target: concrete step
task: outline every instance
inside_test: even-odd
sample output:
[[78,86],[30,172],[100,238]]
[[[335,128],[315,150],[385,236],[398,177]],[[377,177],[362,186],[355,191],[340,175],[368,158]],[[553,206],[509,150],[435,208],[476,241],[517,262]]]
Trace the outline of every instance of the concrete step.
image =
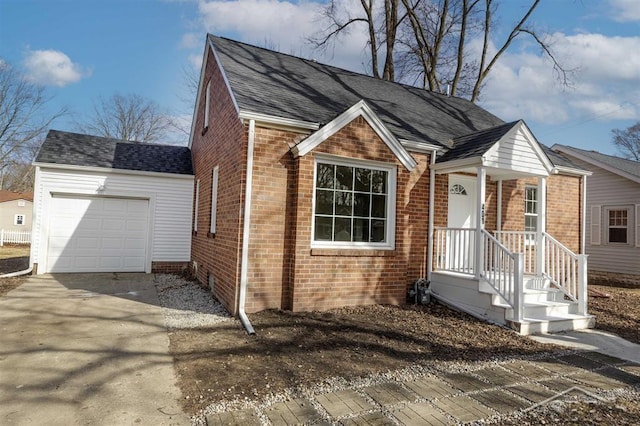
[[539,334],[551,333],[565,331],[581,330],[595,327],[595,317],[588,315],[566,314],[565,315],[551,316],[553,315],[536,318],[525,317],[522,321],[518,322],[511,319],[507,318],[507,323],[509,327],[517,331],[522,335]]

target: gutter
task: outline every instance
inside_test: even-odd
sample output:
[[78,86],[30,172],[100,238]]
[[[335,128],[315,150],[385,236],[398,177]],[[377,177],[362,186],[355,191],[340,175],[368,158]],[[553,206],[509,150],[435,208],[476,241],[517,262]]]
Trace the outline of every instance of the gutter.
[[245,307],[248,277],[248,257],[250,230],[251,199],[252,195],[252,181],[253,155],[255,132],[255,119],[250,119],[249,124],[248,144],[247,153],[247,168],[244,207],[243,233],[242,246],[240,288],[238,306],[238,315],[242,324],[249,335],[254,335],[255,331],[248,318],[245,312]]
[[431,281],[433,259],[434,219],[435,181],[435,170],[433,167],[435,163],[437,150],[435,149],[431,152],[429,170],[430,170],[429,201],[429,205],[428,236],[427,268],[427,280]]

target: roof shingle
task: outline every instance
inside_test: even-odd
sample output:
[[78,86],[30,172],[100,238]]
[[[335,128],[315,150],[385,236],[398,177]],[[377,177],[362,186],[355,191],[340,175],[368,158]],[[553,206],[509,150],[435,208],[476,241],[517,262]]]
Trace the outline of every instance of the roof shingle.
[[91,167],[98,167],[116,169],[189,175],[193,174],[190,148],[178,146],[140,143],[55,130],[50,130],[35,160],[36,163],[42,163]]

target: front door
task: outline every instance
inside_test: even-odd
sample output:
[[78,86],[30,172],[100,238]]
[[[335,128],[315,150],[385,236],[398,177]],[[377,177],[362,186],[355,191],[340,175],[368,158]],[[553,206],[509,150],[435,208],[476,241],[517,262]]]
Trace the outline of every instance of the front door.
[[476,177],[451,174],[449,178],[448,195],[448,225],[449,230],[447,234],[447,269],[467,273],[474,273],[473,268],[475,248],[476,216]]

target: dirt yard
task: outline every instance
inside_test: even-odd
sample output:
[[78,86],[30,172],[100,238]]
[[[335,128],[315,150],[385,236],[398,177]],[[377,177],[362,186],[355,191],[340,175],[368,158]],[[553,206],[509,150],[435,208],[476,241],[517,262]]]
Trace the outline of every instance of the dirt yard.
[[592,292],[592,295],[589,299],[589,303],[588,307],[589,313],[596,316],[596,328],[605,331],[617,334],[626,339],[636,343],[640,344],[640,288],[622,288],[606,286],[599,286],[595,285],[589,287],[600,292],[609,294],[611,298],[594,297]]
[[194,413],[212,403],[237,398],[257,398],[300,385],[311,385],[336,376],[348,379],[404,368],[416,363],[426,365],[433,362],[454,361],[479,361],[514,356],[525,356],[558,350],[555,346],[541,344],[503,328],[490,325],[437,304],[424,307],[371,306],[339,309],[321,313],[297,313],[277,311],[266,311],[251,315],[250,319],[257,332],[256,336],[249,336],[234,322],[226,322],[207,329],[171,331],[170,339],[179,385],[185,398],[183,403],[186,413]]

